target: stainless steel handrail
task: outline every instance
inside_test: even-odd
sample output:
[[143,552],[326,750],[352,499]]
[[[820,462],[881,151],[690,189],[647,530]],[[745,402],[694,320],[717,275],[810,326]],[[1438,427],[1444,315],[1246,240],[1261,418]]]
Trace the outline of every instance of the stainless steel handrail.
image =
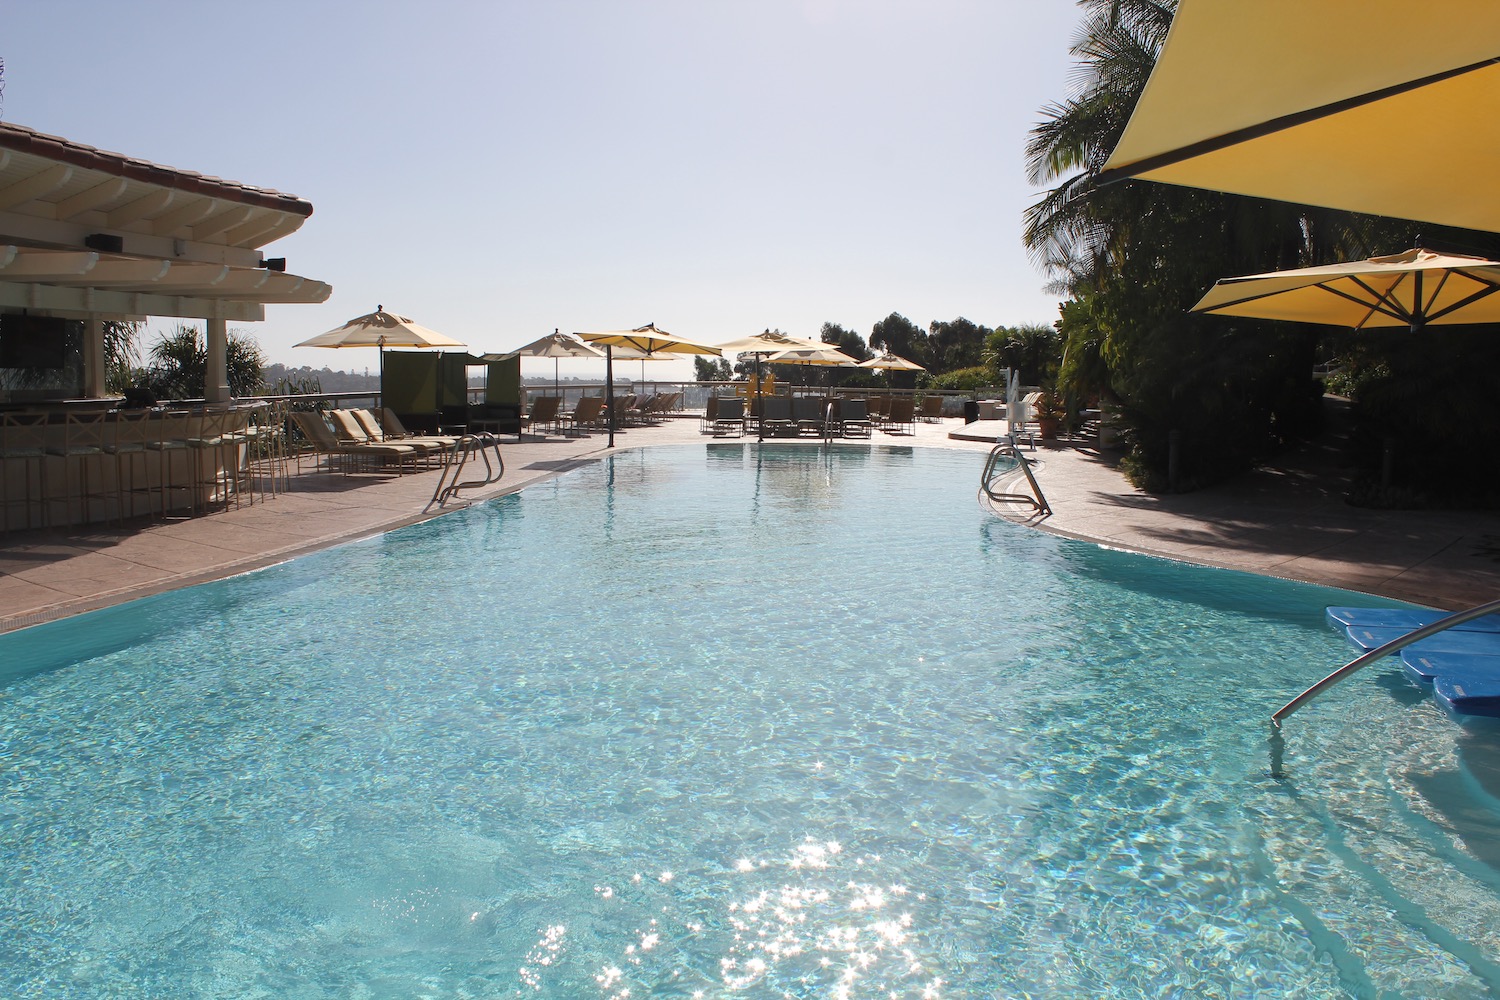
[[[461,490],[479,488],[499,481],[504,476],[504,464],[498,435],[488,432],[462,435],[451,450],[444,455],[444,462],[440,478],[428,507],[435,505],[442,507]],[[460,476],[470,459],[475,457],[482,461],[484,466],[484,475],[483,479],[461,480]],[[494,463],[490,459],[491,449],[494,455]]]
[[[1027,504],[1042,515],[1050,515],[1052,511],[1032,471],[1030,462],[1020,451],[1014,435],[1005,434],[1000,436],[990,452],[981,479],[981,489],[990,500],[998,502],[1014,502]],[[1013,458],[1032,490],[1032,495],[1005,492],[994,489],[994,481],[999,477],[995,472],[995,465],[999,458]]]
[[1368,651],[1326,676],[1293,699],[1272,715],[1272,724],[1279,729],[1282,720],[1298,710],[1318,695],[1377,660],[1396,652],[1420,640],[1481,617],[1500,611],[1500,600],[1496,600],[1469,609],[1451,614],[1437,621],[1421,627],[1380,646]]

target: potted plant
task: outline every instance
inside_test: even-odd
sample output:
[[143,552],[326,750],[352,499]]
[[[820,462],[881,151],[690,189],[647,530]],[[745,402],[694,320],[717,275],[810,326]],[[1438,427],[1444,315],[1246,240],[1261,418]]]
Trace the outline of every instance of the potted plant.
[[1057,438],[1063,421],[1067,413],[1066,403],[1062,395],[1054,388],[1043,388],[1032,404],[1033,415],[1038,425],[1039,436],[1045,440]]

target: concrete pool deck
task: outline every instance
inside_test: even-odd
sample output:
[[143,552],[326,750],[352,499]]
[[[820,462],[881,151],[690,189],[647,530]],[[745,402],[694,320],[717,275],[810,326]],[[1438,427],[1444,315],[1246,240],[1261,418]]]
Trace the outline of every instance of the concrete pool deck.
[[[1174,559],[1333,586],[1448,609],[1471,606],[1500,596],[1500,514],[1483,511],[1382,511],[1351,507],[1342,500],[1348,480],[1325,445],[1309,445],[1231,482],[1190,494],[1154,497],[1132,488],[1114,467],[1118,458],[1089,439],[1036,443],[1037,476],[1054,512],[1044,519],[1011,516],[1058,534]],[[0,539],[0,633],[157,593],[244,572],[442,513],[426,509],[439,479],[436,470],[400,476],[343,475],[305,471],[294,478],[293,489],[270,500],[201,517],[11,533]],[[609,454],[604,433],[577,438],[506,439],[502,446],[507,472],[498,484],[462,495],[470,503],[508,493]],[[966,426],[952,417],[939,423],[918,423],[914,436],[874,433],[873,444],[957,449],[974,452],[976,491],[983,460],[1001,424],[989,420]],[[618,434],[615,450],[705,441],[693,416]],[[868,447],[865,441],[849,441],[841,447]]]

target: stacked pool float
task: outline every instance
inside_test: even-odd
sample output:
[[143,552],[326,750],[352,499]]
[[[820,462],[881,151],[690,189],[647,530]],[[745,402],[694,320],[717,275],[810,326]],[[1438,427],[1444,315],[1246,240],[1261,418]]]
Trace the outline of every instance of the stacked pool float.
[[[1423,688],[1430,688],[1440,705],[1454,715],[1500,717],[1500,615],[1489,615],[1459,625],[1409,645],[1400,652],[1401,665],[1408,678]],[[1342,631],[1354,647],[1366,652],[1448,616],[1447,612],[1419,609],[1328,607],[1325,614],[1329,623]]]

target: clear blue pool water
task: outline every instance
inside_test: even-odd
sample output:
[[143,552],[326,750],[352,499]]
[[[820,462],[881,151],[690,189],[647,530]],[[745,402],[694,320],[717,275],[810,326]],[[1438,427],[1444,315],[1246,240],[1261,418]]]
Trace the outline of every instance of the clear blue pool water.
[[0,638],[0,995],[19,997],[1483,997],[1500,990],[1500,856],[1496,734],[1454,725],[1388,667],[1351,681],[1289,722],[1286,781],[1269,778],[1266,720],[1273,709],[1351,654],[1321,619],[1324,605],[1361,603],[1354,595],[1133,556],[1047,536],[997,518],[977,503],[978,455],[895,449],[808,450],[737,444],[630,452],[481,507],[256,573]]

